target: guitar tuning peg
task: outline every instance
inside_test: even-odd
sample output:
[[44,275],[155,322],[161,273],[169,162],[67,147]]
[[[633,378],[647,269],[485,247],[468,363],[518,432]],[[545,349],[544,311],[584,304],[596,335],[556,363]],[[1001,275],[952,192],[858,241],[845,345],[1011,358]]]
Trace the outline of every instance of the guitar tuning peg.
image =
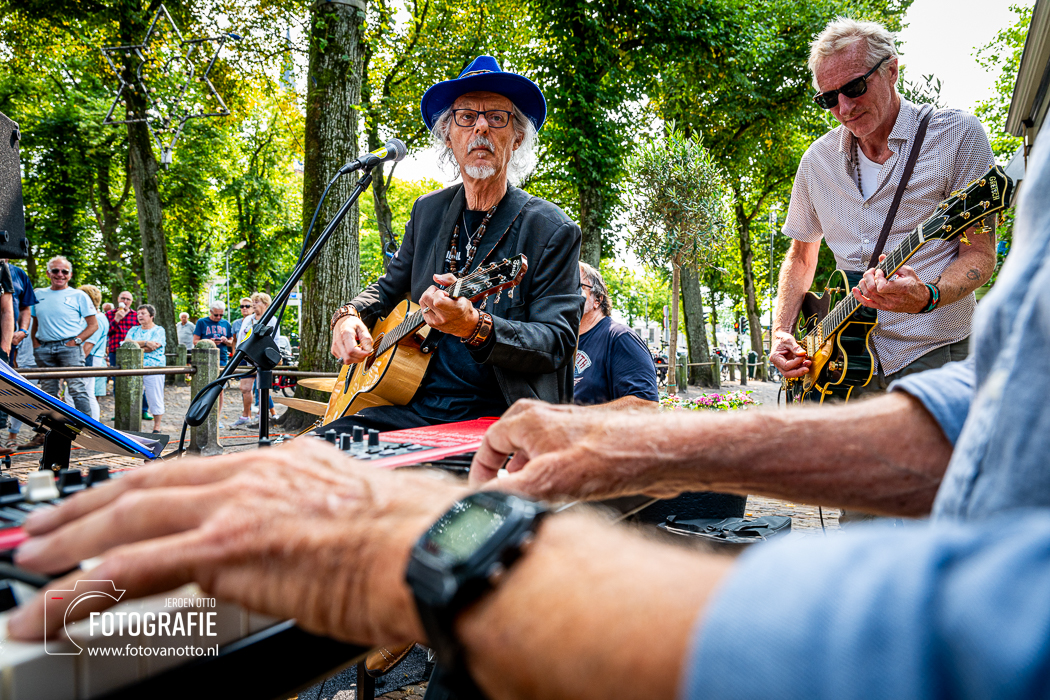
[[503,290],[498,290],[495,296],[494,303],[495,304],[499,304],[501,299],[502,291]]
[[485,310],[487,305],[487,298],[483,300],[479,308],[481,310]]
[[514,294],[514,290],[512,287],[508,292],[508,297],[509,299],[513,299]]

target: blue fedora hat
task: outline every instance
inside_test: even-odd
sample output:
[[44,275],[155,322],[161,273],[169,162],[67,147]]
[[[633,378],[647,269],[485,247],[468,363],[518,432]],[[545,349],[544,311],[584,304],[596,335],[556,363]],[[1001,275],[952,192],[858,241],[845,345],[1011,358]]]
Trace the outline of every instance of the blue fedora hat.
[[457,98],[469,92],[484,91],[500,94],[511,100],[530,120],[538,131],[543,125],[546,115],[546,102],[541,90],[534,82],[518,74],[502,71],[495,58],[482,54],[465,68],[456,79],[439,82],[428,89],[421,100],[421,115],[430,130],[440,114],[451,106]]

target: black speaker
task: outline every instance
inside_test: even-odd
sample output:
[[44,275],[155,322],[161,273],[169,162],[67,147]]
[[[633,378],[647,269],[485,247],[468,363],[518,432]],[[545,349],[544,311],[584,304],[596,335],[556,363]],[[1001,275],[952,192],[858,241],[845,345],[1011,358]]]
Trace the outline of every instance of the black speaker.
[[0,258],[24,259],[29,257],[29,246],[26,238],[19,150],[20,131],[16,123],[0,112]]

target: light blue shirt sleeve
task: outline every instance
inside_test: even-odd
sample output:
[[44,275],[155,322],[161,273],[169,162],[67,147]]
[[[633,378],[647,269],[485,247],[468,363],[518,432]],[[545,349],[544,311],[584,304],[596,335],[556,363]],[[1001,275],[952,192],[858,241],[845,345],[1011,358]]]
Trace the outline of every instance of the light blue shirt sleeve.
[[962,430],[975,394],[976,376],[974,359],[972,355],[965,360],[949,363],[939,368],[909,375],[892,383],[889,387],[889,391],[903,391],[917,398],[938,422],[949,441],[954,445]]
[[970,525],[947,523],[904,527],[876,526],[827,537],[790,537],[748,550],[721,586],[698,625],[685,667],[681,697],[687,700],[738,700],[742,698],[898,700],[1050,697],[1050,512],[1017,510],[1007,517]]

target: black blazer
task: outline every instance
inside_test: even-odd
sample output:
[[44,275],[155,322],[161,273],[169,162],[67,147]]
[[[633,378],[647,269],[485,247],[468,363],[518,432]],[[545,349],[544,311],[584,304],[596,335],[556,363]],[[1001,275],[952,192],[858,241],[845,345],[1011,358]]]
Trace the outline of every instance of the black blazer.
[[[505,291],[499,303],[494,305],[491,297],[486,310],[493,316],[493,340],[470,352],[476,362],[490,364],[509,405],[521,398],[534,398],[553,403],[572,403],[573,363],[584,302],[579,281],[580,228],[556,206],[510,185],[475,256],[474,267],[522,253],[528,258],[528,270],[512,297]],[[389,313],[406,295],[416,303],[443,268],[452,232],[466,204],[462,183],[417,198],[401,245],[384,275],[352,301],[367,326]]]

